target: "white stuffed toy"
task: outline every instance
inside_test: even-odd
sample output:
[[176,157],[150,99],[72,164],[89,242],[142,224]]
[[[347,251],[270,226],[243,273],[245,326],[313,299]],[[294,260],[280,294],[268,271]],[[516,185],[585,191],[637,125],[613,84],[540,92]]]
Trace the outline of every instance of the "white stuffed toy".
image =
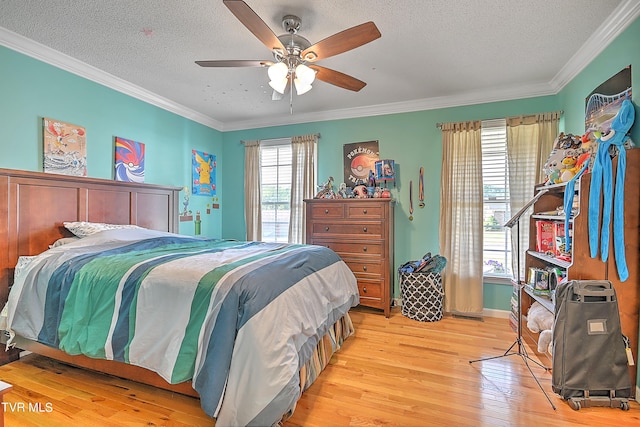
[[538,350],[541,354],[547,351],[549,355],[553,354],[552,350],[553,346],[553,330],[544,330],[540,332],[538,342]]
[[538,347],[538,351],[542,353],[548,351],[551,353],[552,332],[554,320],[553,314],[536,301],[531,306],[528,311],[527,318],[527,325],[528,329],[535,333],[539,333]]

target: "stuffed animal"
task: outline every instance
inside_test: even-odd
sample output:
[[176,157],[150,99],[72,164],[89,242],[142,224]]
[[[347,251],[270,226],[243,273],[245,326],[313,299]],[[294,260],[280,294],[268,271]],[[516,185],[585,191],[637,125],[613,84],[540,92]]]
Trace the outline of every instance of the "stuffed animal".
[[528,329],[535,333],[538,333],[545,330],[549,330],[553,328],[554,317],[552,313],[542,306],[539,302],[535,301],[531,306],[528,311],[527,318],[527,325]]
[[353,191],[354,197],[359,199],[362,198],[368,198],[368,194],[366,186],[362,185],[358,185],[354,187]]
[[541,353],[548,352],[551,356],[553,353],[553,330],[544,330],[540,332],[538,340],[538,351]]
[[559,172],[559,176],[560,182],[568,182],[575,174],[575,166],[577,162],[577,158],[572,155],[565,157],[562,161],[562,167]]
[[554,148],[551,153],[544,165],[543,169],[546,177],[546,184],[555,184],[559,182],[560,176],[560,172],[562,161],[565,157],[564,150],[561,150]]
[[554,320],[554,315],[545,308],[539,303],[539,302],[535,301],[528,310],[527,319],[527,325],[528,329],[535,333],[539,333],[538,346],[538,351],[542,353],[546,351],[550,351],[550,347],[552,340],[552,332]]
[[574,136],[573,134],[564,134],[562,131],[556,139],[552,150],[543,167],[546,184],[556,184],[568,181],[578,172],[574,170],[578,157],[585,151],[582,147],[582,138]]

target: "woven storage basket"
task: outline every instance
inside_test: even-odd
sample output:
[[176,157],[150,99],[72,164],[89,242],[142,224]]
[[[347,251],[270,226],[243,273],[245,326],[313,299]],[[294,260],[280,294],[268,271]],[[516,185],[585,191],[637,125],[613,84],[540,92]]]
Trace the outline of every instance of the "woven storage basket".
[[401,311],[403,315],[409,318],[420,321],[437,321],[443,318],[443,291],[441,274],[432,272],[426,273],[406,273],[400,272],[400,287],[402,299],[402,304]]

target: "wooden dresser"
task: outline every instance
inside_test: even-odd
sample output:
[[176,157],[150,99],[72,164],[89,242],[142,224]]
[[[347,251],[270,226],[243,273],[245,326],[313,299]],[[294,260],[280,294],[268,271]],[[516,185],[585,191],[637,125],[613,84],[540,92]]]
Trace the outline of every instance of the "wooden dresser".
[[394,218],[393,201],[389,199],[370,198],[372,199],[305,199],[306,211],[306,243],[328,247],[336,252],[345,262],[357,277],[361,305],[383,310],[386,317],[389,317],[393,291],[394,243]]

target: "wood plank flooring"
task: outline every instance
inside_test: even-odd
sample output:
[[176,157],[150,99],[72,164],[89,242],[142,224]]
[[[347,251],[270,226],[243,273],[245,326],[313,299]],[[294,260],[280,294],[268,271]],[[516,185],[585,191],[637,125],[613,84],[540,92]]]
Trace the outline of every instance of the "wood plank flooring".
[[[506,319],[488,318],[482,321],[446,317],[439,322],[423,323],[408,319],[394,309],[389,320],[374,310],[357,308],[351,311],[357,334],[348,340],[320,377],[302,397],[292,418],[285,423],[284,427],[345,426],[554,426],[617,426],[640,425],[640,405],[632,401],[630,411],[607,408],[584,408],[576,412],[551,391],[551,374],[530,362],[533,371],[557,409],[553,409],[527,369],[521,356],[515,355],[471,363],[470,360],[502,355],[515,339]],[[13,390],[5,395],[5,426],[213,426],[214,422],[203,413],[196,399],[65,365],[40,356],[32,355],[0,367],[0,380],[13,384]]]

